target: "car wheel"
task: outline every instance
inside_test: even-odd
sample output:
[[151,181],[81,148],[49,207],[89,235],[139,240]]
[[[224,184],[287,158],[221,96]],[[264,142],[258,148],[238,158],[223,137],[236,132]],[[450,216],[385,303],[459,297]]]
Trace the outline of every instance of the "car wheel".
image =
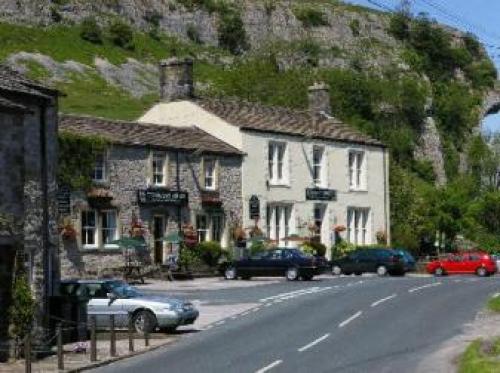
[[286,276],[287,280],[292,281],[293,281],[297,280],[299,276],[299,272],[297,268],[295,267],[289,267],[286,272]]
[[487,270],[485,269],[487,268],[481,267],[476,270],[476,274],[480,277],[486,277],[488,274]]
[[443,268],[441,267],[439,267],[435,269],[434,274],[436,276],[440,277],[444,275],[445,273]]
[[336,265],[332,267],[332,274],[336,276],[340,276],[342,274],[342,270],[341,267]]
[[383,277],[387,275],[388,274],[388,270],[387,269],[384,265],[381,265],[377,267],[376,272],[378,276]]
[[229,267],[225,270],[224,275],[225,279],[228,280],[234,280],[238,277],[237,276],[236,268],[232,267]]
[[355,272],[354,274],[357,276],[361,276],[362,274],[362,272]]
[[157,325],[157,321],[155,315],[150,311],[145,310],[141,310],[134,315],[133,322],[134,328],[137,333],[141,334],[150,333],[155,330]]

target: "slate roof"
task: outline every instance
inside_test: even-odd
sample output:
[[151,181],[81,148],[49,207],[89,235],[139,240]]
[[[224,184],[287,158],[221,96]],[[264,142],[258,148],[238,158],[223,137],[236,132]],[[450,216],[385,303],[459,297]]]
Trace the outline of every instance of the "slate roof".
[[195,127],[180,127],[113,120],[85,116],[61,115],[58,129],[82,135],[95,135],[103,137],[112,143],[131,146],[151,146],[178,150],[195,151],[197,150],[206,153],[216,153],[230,155],[242,155],[242,152],[228,144],[216,138],[204,131]]
[[200,98],[195,101],[200,107],[234,125],[239,127],[243,130],[249,130],[301,136],[307,136],[311,138],[385,147],[382,142],[369,137],[332,117],[329,117],[323,114],[313,114],[309,112],[296,110],[280,107],[273,107],[260,104],[237,100],[227,100]]
[[0,63],[0,108],[10,111],[16,111],[25,112],[29,111],[27,107],[24,106],[22,102],[14,102],[10,99],[6,98],[7,94],[21,94],[46,99],[50,99],[58,95],[57,91],[46,87],[25,77],[7,66]]

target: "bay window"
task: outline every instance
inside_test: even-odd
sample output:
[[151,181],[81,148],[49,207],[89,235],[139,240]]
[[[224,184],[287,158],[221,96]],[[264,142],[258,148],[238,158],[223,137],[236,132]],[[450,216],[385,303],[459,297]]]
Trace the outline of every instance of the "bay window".
[[349,208],[347,214],[347,240],[351,243],[357,245],[367,245],[371,244],[371,240],[369,222],[369,216],[370,210],[366,208]]

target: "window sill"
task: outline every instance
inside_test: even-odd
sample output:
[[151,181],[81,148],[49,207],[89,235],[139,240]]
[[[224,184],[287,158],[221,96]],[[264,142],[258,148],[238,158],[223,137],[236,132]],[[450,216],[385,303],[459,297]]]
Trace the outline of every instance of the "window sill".
[[269,184],[268,184],[270,188],[289,188],[291,187],[289,183],[284,183],[286,182],[280,183],[275,183],[269,182]]
[[361,189],[355,188],[351,188],[350,187],[349,192],[356,193],[368,193],[368,189],[365,188]]
[[110,246],[100,247],[95,246],[93,247],[82,247],[79,251],[83,254],[120,254],[122,253],[122,249],[118,246],[114,245],[108,245]]

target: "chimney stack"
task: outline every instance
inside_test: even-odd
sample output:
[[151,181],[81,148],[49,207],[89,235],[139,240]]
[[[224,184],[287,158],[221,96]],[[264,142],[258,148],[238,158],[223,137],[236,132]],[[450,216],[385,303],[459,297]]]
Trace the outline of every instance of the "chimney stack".
[[308,92],[309,108],[312,113],[316,114],[321,113],[327,115],[331,115],[332,111],[331,109],[329,87],[326,83],[315,83],[308,88]]
[[178,100],[187,100],[194,97],[193,68],[193,60],[189,58],[182,60],[175,58],[171,58],[166,60],[162,60],[159,65],[160,73],[160,97],[161,101],[168,102]]

